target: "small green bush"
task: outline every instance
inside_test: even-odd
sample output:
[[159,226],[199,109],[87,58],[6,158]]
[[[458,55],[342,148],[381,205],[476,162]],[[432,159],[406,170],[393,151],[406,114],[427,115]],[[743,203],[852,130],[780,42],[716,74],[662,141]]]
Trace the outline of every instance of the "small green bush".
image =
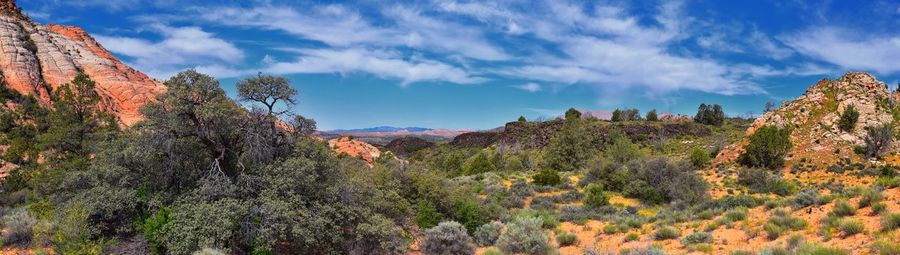
[[887,209],[885,204],[883,202],[879,202],[871,205],[872,209],[872,214],[874,215],[878,215],[882,213]]
[[807,189],[809,190],[804,190],[796,194],[792,201],[793,206],[795,209],[804,208],[813,205],[817,204],[818,200],[818,191],[813,189]]
[[559,184],[563,181],[560,176],[557,172],[551,169],[544,169],[539,172],[533,176],[533,183],[544,186],[554,186]]
[[845,237],[851,236],[865,231],[865,228],[861,221],[855,220],[842,220],[839,226],[839,229],[843,232]]
[[603,233],[608,234],[610,235],[624,232],[628,230],[629,229],[625,226],[621,226],[616,224],[606,224],[608,225],[604,225],[602,229]]
[[503,224],[497,221],[493,221],[480,226],[474,233],[474,239],[476,243],[480,246],[484,247],[489,246],[493,246],[496,242],[502,232]]
[[745,148],[745,152],[739,156],[739,162],[747,166],[756,167],[761,167],[773,169],[780,167],[784,165],[784,158],[787,154],[792,146],[790,139],[791,130],[787,128],[780,129],[774,126],[763,126],[756,130],[749,138],[749,143]]
[[640,235],[639,234],[635,232],[631,232],[626,235],[624,241],[626,242],[637,241],[640,239]]
[[681,234],[678,230],[673,227],[671,227],[665,226],[667,227],[662,227],[657,229],[653,236],[655,240],[665,240],[674,239],[678,238]]
[[17,208],[9,212],[0,219],[0,226],[4,226],[5,230],[0,237],[0,245],[5,246],[14,246],[27,247],[31,243],[33,235],[33,228],[38,221],[24,208]]
[[851,206],[846,200],[837,200],[839,201],[835,201],[834,207],[831,212],[830,215],[832,215],[838,217],[851,216],[855,214],[856,213],[856,209]]
[[864,208],[869,206],[875,203],[877,203],[883,200],[883,196],[880,191],[872,188],[863,190],[858,203],[858,208]]
[[872,249],[878,253],[876,254],[883,255],[895,255],[900,254],[900,245],[895,241],[882,240],[878,240],[872,245]]
[[740,207],[736,208],[730,209],[724,213],[723,217],[729,221],[734,222],[743,220],[747,218],[748,209],[744,207]]
[[602,185],[594,183],[588,185],[585,189],[585,197],[583,201],[584,205],[593,208],[598,208],[604,206],[609,205],[609,196],[606,194]]
[[497,246],[506,253],[514,254],[515,253],[540,254],[548,254],[552,249],[545,231],[542,227],[542,219],[535,217],[518,217],[508,224],[505,232],[501,234],[497,241]]
[[503,252],[501,251],[496,247],[490,247],[486,249],[485,250],[483,254],[484,255],[503,255]]
[[900,228],[900,213],[891,213],[886,215],[882,216],[881,224],[883,232],[892,231],[899,228]]
[[578,243],[578,239],[576,235],[570,233],[564,232],[563,232],[556,235],[556,240],[560,247],[571,246],[575,245]]
[[703,149],[699,148],[694,148],[691,152],[689,156],[689,159],[692,165],[698,168],[701,168],[709,164],[710,158],[710,153]]
[[849,105],[851,106],[846,107],[840,117],[838,124],[841,131],[850,132],[854,130],[859,117],[859,113],[853,105]]
[[421,244],[421,248],[424,253],[429,255],[438,254],[466,254],[471,255],[475,254],[475,246],[471,237],[467,234],[466,229],[460,223],[452,221],[443,222],[432,228],[425,231],[425,237]]
[[684,246],[688,246],[696,244],[705,243],[710,243],[714,240],[711,234],[706,232],[694,232],[682,238],[681,242]]
[[834,248],[826,247],[821,245],[815,244],[806,244],[799,246],[795,253],[797,255],[845,255],[850,254],[845,250]]

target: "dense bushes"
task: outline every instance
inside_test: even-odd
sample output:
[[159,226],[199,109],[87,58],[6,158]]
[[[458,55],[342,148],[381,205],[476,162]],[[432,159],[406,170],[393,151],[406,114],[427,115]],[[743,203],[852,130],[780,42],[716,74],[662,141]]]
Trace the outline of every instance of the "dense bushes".
[[571,119],[567,118],[561,129],[553,135],[548,146],[545,150],[544,162],[547,168],[557,171],[574,171],[582,168],[592,152],[589,132],[580,117]]
[[449,255],[454,254],[471,255],[475,253],[475,247],[472,239],[467,233],[465,228],[459,223],[450,221],[441,223],[437,226],[425,231],[425,237],[420,247],[424,253],[430,255],[441,255],[445,254]]
[[848,105],[844,110],[839,119],[838,124],[839,129],[846,132],[850,132],[854,130],[859,117],[859,113],[853,105]]
[[0,225],[5,229],[0,237],[0,244],[7,246],[19,246],[26,247],[32,242],[33,228],[38,221],[24,208],[18,208],[10,211],[3,212],[5,215],[0,220]]
[[502,232],[503,224],[497,221],[493,221],[480,226],[474,233],[474,239],[476,243],[480,246],[493,246],[496,242]]
[[782,178],[781,177],[771,173],[767,170],[755,168],[750,168],[748,169],[741,169],[738,171],[737,182],[748,187],[752,192],[763,193],[773,193],[784,196],[795,193],[797,188],[795,184]]
[[872,158],[876,158],[880,157],[891,147],[893,139],[893,127],[888,124],[874,127],[867,127],[867,135],[864,139],[866,156]]
[[689,156],[689,159],[692,164],[697,168],[701,168],[705,166],[709,163],[710,159],[710,153],[700,148],[694,148],[691,152]]
[[555,170],[549,169],[544,169],[532,176],[534,183],[538,185],[547,186],[552,186],[557,185],[563,182],[563,181],[559,174]]
[[595,208],[599,208],[599,207],[608,205],[609,196],[605,192],[602,185],[594,183],[589,185],[585,189],[585,196],[583,201],[584,205],[590,207]]
[[742,164],[753,167],[775,168],[780,167],[784,164],[784,158],[787,154],[792,146],[790,139],[791,130],[786,128],[779,128],[772,126],[764,126],[757,129],[756,132],[749,137],[749,144],[745,147],[745,151],[738,159]]
[[507,225],[507,230],[497,239],[497,246],[506,253],[513,254],[517,253],[538,255],[545,254],[549,254],[553,248],[550,244],[546,234],[542,227],[542,220],[537,217],[517,217]]
[[723,125],[725,120],[725,115],[723,110],[721,106],[717,104],[711,105],[702,104],[698,107],[698,111],[694,117],[695,122],[708,125],[719,126]]

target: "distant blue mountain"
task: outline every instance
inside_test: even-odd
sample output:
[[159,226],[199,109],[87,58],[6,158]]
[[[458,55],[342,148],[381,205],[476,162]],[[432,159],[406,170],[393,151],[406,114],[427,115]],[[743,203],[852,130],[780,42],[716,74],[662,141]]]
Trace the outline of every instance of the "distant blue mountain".
[[361,133],[376,132],[387,132],[408,131],[412,132],[433,130],[429,128],[417,127],[402,127],[382,126],[377,127],[366,128],[356,129],[336,129],[327,132],[338,133],[358,133],[363,132]]

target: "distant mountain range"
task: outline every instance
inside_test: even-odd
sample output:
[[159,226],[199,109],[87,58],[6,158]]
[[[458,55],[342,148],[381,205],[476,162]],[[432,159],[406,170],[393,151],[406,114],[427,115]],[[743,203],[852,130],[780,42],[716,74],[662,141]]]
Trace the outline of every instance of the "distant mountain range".
[[397,132],[401,131],[416,132],[434,130],[430,128],[416,127],[404,127],[382,126],[378,126],[380,127],[375,127],[355,129],[338,129],[327,131],[325,132],[332,133],[360,133],[381,132]]
[[432,141],[446,141],[451,139],[460,134],[473,131],[468,129],[453,130],[443,129],[437,129],[418,127],[402,127],[381,126],[377,127],[354,129],[338,129],[327,131],[316,132],[318,136],[328,139],[351,136],[369,143],[380,145],[384,145],[397,138],[406,137],[417,137]]

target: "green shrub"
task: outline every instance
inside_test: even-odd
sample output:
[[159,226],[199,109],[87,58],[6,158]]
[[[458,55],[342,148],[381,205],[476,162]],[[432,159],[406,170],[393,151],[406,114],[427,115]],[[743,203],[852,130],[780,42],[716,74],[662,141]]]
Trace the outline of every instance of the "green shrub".
[[603,233],[608,234],[615,234],[624,232],[628,230],[628,228],[624,226],[622,226],[615,224],[605,224],[602,229]]
[[849,105],[851,106],[846,107],[840,117],[838,124],[839,129],[846,132],[850,132],[854,130],[859,117],[859,113],[853,105]]
[[467,233],[465,227],[459,223],[452,221],[442,222],[437,226],[425,231],[425,237],[421,244],[421,248],[424,253],[429,255],[436,254],[475,254],[475,246],[472,239]]
[[17,208],[9,212],[3,212],[7,214],[0,218],[0,225],[5,229],[0,236],[0,245],[5,246],[16,246],[25,247],[29,246],[32,241],[33,233],[33,228],[38,221],[24,208]]
[[807,207],[818,203],[818,191],[813,189],[804,190],[796,194],[792,201],[793,207],[797,209]]
[[550,169],[544,169],[539,172],[533,176],[533,183],[544,186],[552,186],[560,184],[563,181],[557,171]]
[[542,227],[542,219],[535,217],[518,217],[508,224],[505,232],[501,234],[497,241],[497,246],[506,253],[547,254],[553,249],[550,244],[544,229]]
[[637,241],[640,239],[640,235],[639,234],[635,232],[631,232],[626,235],[624,241],[626,242]]
[[578,243],[578,239],[576,235],[570,233],[564,232],[563,232],[556,235],[556,240],[560,247],[571,246],[575,245]]
[[821,245],[815,244],[806,244],[799,246],[795,253],[797,255],[845,255],[850,254],[845,250],[834,248],[826,247]]
[[885,204],[883,202],[879,202],[871,205],[872,209],[872,214],[874,215],[878,215],[882,213],[887,209]]
[[756,255],[756,253],[749,251],[740,250],[736,250],[731,252],[730,251],[729,255]]
[[712,243],[713,239],[712,235],[710,233],[704,232],[695,232],[688,235],[681,239],[681,243],[685,246],[688,246],[696,244],[705,243]]
[[880,191],[872,188],[868,188],[863,191],[858,202],[858,208],[864,208],[869,206],[875,203],[877,203],[883,200],[883,196]]
[[791,230],[796,231],[804,229],[807,225],[806,221],[801,218],[791,216],[789,212],[779,209],[778,208],[768,220],[763,229],[767,232],[767,236],[770,240],[774,240],[781,236],[784,232],[791,231]]
[[443,219],[443,215],[435,208],[434,204],[429,201],[421,199],[417,203],[416,210],[415,221],[418,226],[423,229],[431,228],[435,226]]
[[493,246],[496,242],[502,232],[503,224],[497,221],[493,221],[480,226],[474,233],[474,239],[476,243],[480,246]]
[[464,175],[472,175],[490,172],[496,171],[496,167],[491,161],[488,156],[485,152],[479,152],[474,158],[464,164],[463,171]]
[[710,158],[710,153],[700,148],[694,148],[691,152],[689,156],[689,159],[693,166],[698,167],[696,168],[701,168],[709,164]]
[[736,208],[730,209],[723,214],[723,217],[729,221],[733,222],[745,220],[747,217],[748,209],[744,207],[740,207]]
[[646,120],[649,121],[658,121],[658,117],[656,109],[652,109],[646,113]]
[[661,227],[657,229],[653,236],[655,240],[665,240],[674,239],[678,238],[681,234],[680,231],[673,227],[669,227],[668,226],[664,227]]
[[204,248],[204,249],[194,252],[193,255],[226,255],[226,253],[217,249],[208,248]]
[[142,228],[144,236],[147,240],[151,250],[155,254],[165,254],[165,250],[161,243],[161,239],[160,237],[161,231],[164,225],[168,223],[171,210],[167,208],[163,208],[146,219],[143,224]]
[[604,206],[609,205],[609,196],[605,192],[602,185],[594,183],[589,185],[585,188],[585,196],[583,201],[584,205],[593,208],[598,208]]
[[694,118],[695,122],[708,125],[720,126],[724,124],[725,118],[724,112],[719,104],[715,104],[711,105],[701,104],[698,108],[698,110]]
[[866,144],[866,156],[872,158],[880,158],[891,146],[894,136],[893,127],[889,124],[879,126],[866,128],[867,135],[864,139],[864,143]]
[[878,240],[872,245],[872,249],[878,253],[876,254],[883,255],[893,255],[900,254],[900,245],[895,241],[882,240]]
[[749,138],[749,143],[745,148],[745,152],[739,156],[739,161],[746,166],[757,167],[761,167],[773,169],[780,167],[784,165],[784,158],[787,154],[792,146],[790,139],[791,130],[787,128],[780,129],[774,126],[763,126],[756,130]]
[[490,247],[486,249],[485,250],[483,254],[484,255],[504,255],[502,251],[501,251],[496,247]]
[[861,221],[855,220],[849,220],[845,219],[840,222],[839,229],[843,232],[845,237],[851,236],[865,231],[865,228]]
[[891,213],[886,215],[882,216],[881,223],[882,231],[886,232],[895,230],[896,229],[900,228],[900,213]]
[[830,214],[831,215],[838,217],[851,216],[855,214],[856,213],[856,209],[851,206],[846,200],[837,200],[839,201],[835,201],[834,206]]

